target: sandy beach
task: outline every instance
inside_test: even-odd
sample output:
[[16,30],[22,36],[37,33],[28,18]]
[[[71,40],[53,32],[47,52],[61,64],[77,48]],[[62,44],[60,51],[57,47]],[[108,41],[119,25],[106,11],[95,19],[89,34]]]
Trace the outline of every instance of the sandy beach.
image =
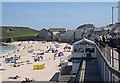
[[[72,49],[72,46],[67,44],[68,43],[61,43],[57,44],[59,45],[59,47],[55,49],[57,49],[59,54],[59,52],[63,52],[64,56],[57,57],[56,56],[54,61],[54,53],[48,52],[50,53],[46,53],[45,51],[47,51],[50,47],[54,47],[54,44],[51,42],[46,42],[38,41],[40,42],[34,41],[26,41],[22,42],[14,42],[10,44],[13,45],[18,45],[22,46],[21,50],[17,51],[14,53],[9,54],[9,55],[4,58],[0,59],[2,60],[2,65],[1,67],[6,69],[1,71],[0,72],[0,80],[5,81],[23,81],[25,78],[26,77],[33,79],[36,81],[49,81],[58,70],[59,72],[59,68],[58,66],[60,62],[60,59],[67,59],[67,57],[72,53],[70,52],[64,52],[64,49],[63,48],[67,45],[71,47]],[[13,67],[13,63],[7,63],[5,62],[5,58],[14,57],[16,55],[17,57],[20,56],[20,59],[15,62],[19,65],[21,66],[18,67]],[[43,60],[42,60],[35,62],[34,61],[34,57],[36,52],[40,51],[40,50],[44,51]],[[44,64],[45,68],[44,69],[36,70],[33,69],[33,65],[37,65],[38,64]],[[15,76],[17,75],[20,77],[17,79],[9,79],[7,78]],[[27,62],[28,60],[32,63],[31,64],[27,64],[26,60]],[[31,50],[33,50],[32,54],[27,52]],[[1,78],[2,76],[2,80]]]

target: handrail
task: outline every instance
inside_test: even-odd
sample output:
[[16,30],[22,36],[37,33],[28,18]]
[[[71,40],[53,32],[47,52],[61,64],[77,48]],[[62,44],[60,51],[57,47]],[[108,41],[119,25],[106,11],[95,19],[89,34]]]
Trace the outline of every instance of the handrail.
[[79,65],[79,68],[76,75],[74,76],[76,77],[71,77],[71,78],[68,83],[77,83],[79,81],[78,78],[81,71],[80,70],[82,65],[83,59],[82,57]]
[[114,74],[117,76],[118,76],[119,79],[120,77],[120,71],[116,70],[115,68],[111,66],[106,58],[103,54],[99,47],[97,46],[96,46],[98,50],[99,51],[101,56],[109,70]]
[[[111,54],[105,50],[104,51],[103,55],[104,54],[106,53],[110,56],[109,57],[119,61],[120,60],[109,55]],[[103,52],[103,49],[100,48],[102,52]],[[108,47],[109,47],[109,46],[108,45]],[[111,47],[111,49],[112,49],[112,48]],[[106,58],[107,58],[107,57],[106,56]]]

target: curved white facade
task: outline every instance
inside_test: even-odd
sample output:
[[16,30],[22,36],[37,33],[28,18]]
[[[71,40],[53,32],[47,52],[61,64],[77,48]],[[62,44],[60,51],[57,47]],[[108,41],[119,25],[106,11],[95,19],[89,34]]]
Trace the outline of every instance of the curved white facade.
[[77,71],[78,71],[81,58],[86,58],[90,60],[90,59],[95,58],[96,58],[96,44],[92,41],[85,38],[81,40],[74,43],[73,46],[72,59],[72,73],[77,73]]

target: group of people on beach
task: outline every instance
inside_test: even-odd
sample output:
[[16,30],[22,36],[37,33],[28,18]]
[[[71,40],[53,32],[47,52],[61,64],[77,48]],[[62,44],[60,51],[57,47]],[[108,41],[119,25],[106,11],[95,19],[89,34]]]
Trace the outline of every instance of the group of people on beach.
[[43,55],[36,55],[34,58],[34,62],[39,61],[41,60],[39,59],[43,60]]
[[34,57],[34,62],[38,61],[43,60],[44,50],[41,50],[39,48],[37,53],[35,53],[33,54],[37,56]]
[[25,77],[25,81],[24,79],[21,83],[30,83],[36,80],[32,79],[34,78],[31,79],[27,77]]
[[[32,57],[32,59],[27,60],[28,58],[25,61],[23,61],[23,63],[26,61],[28,63],[30,62],[30,60],[33,60],[34,62],[41,61],[41,60],[44,60],[45,57],[44,57],[44,53],[47,53],[45,49],[43,50],[43,47],[42,50],[40,50],[41,48],[38,49],[34,49],[34,45],[33,44],[28,46],[26,45],[26,46],[25,45],[23,49],[25,49],[26,48],[27,51],[27,47],[29,49],[30,48],[30,49],[34,49],[34,51],[39,51],[39,53],[42,53],[37,55],[37,53],[35,53],[35,57],[34,58]],[[57,48],[54,48],[54,46],[53,47],[54,49],[52,49],[52,45],[46,45],[47,50],[49,50],[50,51],[50,55],[52,53],[52,57],[55,61],[56,57],[64,56],[63,51],[60,51]],[[20,65],[19,64],[17,60],[21,59],[21,56],[22,54],[19,57],[16,52],[16,53],[13,55],[13,58],[14,58],[14,67],[17,67],[21,65],[21,62],[20,62]],[[25,77],[25,79],[21,83],[26,83],[27,82],[27,83],[33,82],[33,79],[30,79],[31,78]],[[67,51],[67,50],[70,51],[71,47],[70,46],[67,46],[65,48],[63,48],[64,51]],[[17,79],[19,78],[19,76],[16,76],[12,78]],[[31,42],[28,42],[28,43],[31,43]],[[32,53],[34,53],[34,52],[31,53],[32,56]],[[22,56],[22,58],[25,56]],[[22,61],[22,60],[19,60]],[[34,43],[34,42],[33,43]],[[29,53],[30,54],[30,53]],[[43,54],[42,54],[43,53]],[[25,54],[26,55],[26,54]],[[34,54],[33,54],[34,55]],[[8,57],[7,57],[8,58]],[[45,65],[45,64],[44,64]]]

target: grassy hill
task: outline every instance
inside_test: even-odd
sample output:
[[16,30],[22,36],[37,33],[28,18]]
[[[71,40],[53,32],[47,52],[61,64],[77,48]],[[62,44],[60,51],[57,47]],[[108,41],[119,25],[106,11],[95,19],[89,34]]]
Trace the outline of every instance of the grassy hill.
[[19,39],[27,38],[36,36],[38,32],[39,31],[26,27],[20,27],[6,26],[1,26],[0,28],[0,32],[2,32],[2,34],[0,34],[0,39],[2,36],[2,39],[11,38],[16,40]]

